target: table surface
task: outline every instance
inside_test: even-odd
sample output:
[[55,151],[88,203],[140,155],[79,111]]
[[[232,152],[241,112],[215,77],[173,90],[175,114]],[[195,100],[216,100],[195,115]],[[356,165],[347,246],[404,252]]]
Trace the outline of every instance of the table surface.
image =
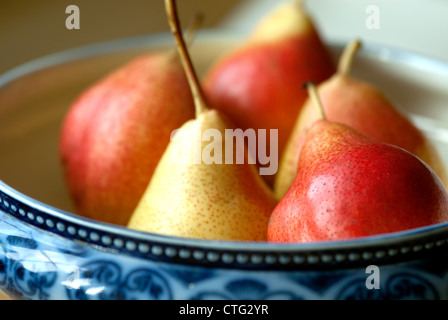
[[[155,32],[169,31],[163,1],[145,0],[90,0],[58,1],[50,0],[28,1],[2,0],[0,4],[0,42],[2,46],[0,53],[0,74],[11,68],[28,61],[51,53],[97,42],[142,35]],[[211,1],[203,0],[189,0],[187,1],[178,1],[178,10],[182,21],[187,25],[189,20],[196,12],[201,11],[205,14],[204,28],[214,27],[232,11],[242,0]],[[65,13],[68,5],[77,5],[80,13],[80,29],[68,30],[65,23],[70,14]]]

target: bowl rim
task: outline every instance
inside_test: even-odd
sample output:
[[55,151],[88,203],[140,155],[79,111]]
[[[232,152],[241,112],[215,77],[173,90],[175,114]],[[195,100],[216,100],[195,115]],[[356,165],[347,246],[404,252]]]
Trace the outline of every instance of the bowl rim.
[[[148,233],[83,217],[54,207],[26,195],[0,180],[0,211],[17,219],[19,223],[25,223],[39,230],[85,245],[113,252],[155,261],[223,268],[268,269],[305,269],[328,268],[385,263],[414,259],[444,249],[448,244],[448,222],[402,231],[347,240],[327,241],[308,243],[280,243],[233,241],[218,241],[182,238]],[[0,76],[0,90],[7,85],[23,77],[53,66],[66,64],[80,59],[145,47],[149,45],[169,44],[173,40],[170,32],[161,32],[142,36],[112,40],[83,46],[55,53],[28,62],[10,70]],[[448,62],[443,60],[400,49],[366,43],[360,51],[365,55],[372,55],[414,66],[421,66],[448,73]],[[199,31],[197,41],[205,41],[219,37],[227,37],[238,40],[234,32],[213,29]],[[328,41],[328,46],[340,51],[345,45]]]

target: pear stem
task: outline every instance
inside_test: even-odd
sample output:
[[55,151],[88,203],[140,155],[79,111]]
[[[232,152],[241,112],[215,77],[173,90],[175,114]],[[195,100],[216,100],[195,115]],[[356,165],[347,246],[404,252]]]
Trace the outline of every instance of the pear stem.
[[320,118],[324,120],[327,120],[323,105],[318,94],[317,89],[315,84],[311,82],[308,82],[304,84],[308,92],[310,98],[314,106],[318,109],[320,114]]
[[178,52],[187,77],[188,82],[190,86],[192,93],[196,110],[196,116],[202,113],[208,109],[206,105],[203,93],[199,84],[199,81],[191,60],[185,41],[182,34],[182,31],[177,11],[176,4],[176,0],[165,0],[166,10],[171,31],[177,44]]
[[338,74],[345,76],[347,76],[350,72],[354,58],[356,54],[361,46],[361,41],[358,39],[354,39],[356,40],[351,41],[346,47],[343,52],[338,65]]

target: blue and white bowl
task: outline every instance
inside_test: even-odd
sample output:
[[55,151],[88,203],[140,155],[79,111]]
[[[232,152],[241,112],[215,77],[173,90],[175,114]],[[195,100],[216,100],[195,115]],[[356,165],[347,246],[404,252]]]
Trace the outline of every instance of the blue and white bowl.
[[[0,224],[0,289],[12,298],[23,299],[272,299],[448,299],[448,224],[440,224],[408,231],[344,241],[303,244],[280,244],[208,241],[176,238],[141,232],[84,218],[73,214],[59,166],[57,147],[60,124],[71,101],[94,80],[142,52],[172,47],[174,43],[170,34],[159,34],[94,45],[49,56],[14,69],[0,77]],[[448,164],[448,63],[407,52],[365,44],[354,65],[354,74],[378,85],[410,115],[434,143]],[[198,35],[191,52],[199,71],[203,72],[210,63],[239,40],[230,35],[213,31],[204,31]],[[343,47],[332,45],[336,59]]]

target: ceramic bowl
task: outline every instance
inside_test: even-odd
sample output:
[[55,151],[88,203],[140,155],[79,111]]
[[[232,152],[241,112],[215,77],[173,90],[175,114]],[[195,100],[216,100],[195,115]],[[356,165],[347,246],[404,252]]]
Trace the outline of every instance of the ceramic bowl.
[[[448,299],[448,224],[440,224],[402,232],[343,241],[302,244],[283,244],[207,241],[177,238],[145,233],[80,217],[73,213],[60,170],[57,148],[60,123],[72,100],[93,81],[137,55],[147,51],[172,47],[174,43],[170,34],[158,34],[98,44],[45,57],[16,68],[0,77],[0,240],[0,289],[12,298],[27,299],[258,299]],[[366,44],[360,52],[354,66],[353,74],[381,86],[388,96],[410,115],[435,144],[448,163],[448,88],[448,63],[395,49]],[[233,35],[212,31],[204,31],[199,34],[191,52],[198,71],[202,73],[210,63],[240,41]],[[343,45],[331,45],[331,49],[337,59]]]

